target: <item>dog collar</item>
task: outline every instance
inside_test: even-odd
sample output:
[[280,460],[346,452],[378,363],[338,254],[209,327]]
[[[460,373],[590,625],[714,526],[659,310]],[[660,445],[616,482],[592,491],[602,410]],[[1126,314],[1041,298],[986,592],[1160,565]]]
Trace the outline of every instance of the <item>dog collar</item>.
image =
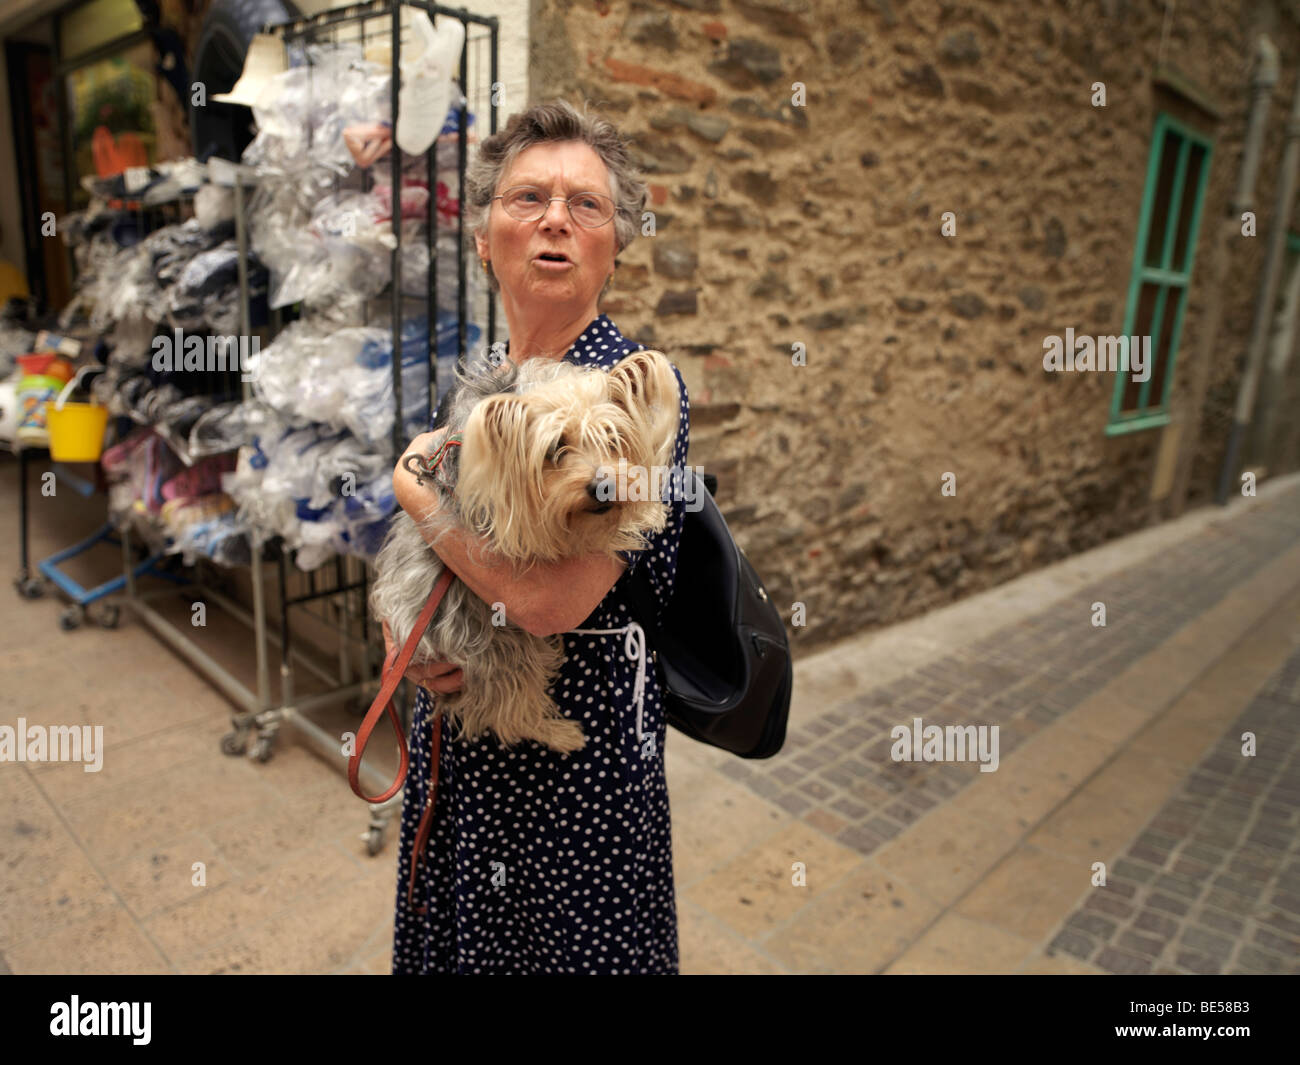
[[462,443],[461,434],[450,434],[433,454],[428,456],[408,455],[403,461],[403,466],[415,476],[418,486],[423,487],[425,476],[435,477],[445,488],[447,483],[436,477],[437,472],[452,447],[460,447]]

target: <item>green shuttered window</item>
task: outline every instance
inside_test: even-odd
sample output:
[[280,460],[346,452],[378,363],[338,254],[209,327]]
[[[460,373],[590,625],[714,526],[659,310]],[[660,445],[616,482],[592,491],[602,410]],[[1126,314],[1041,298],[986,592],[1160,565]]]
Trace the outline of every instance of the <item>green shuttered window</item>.
[[1129,288],[1123,335],[1151,338],[1151,360],[1141,381],[1133,371],[1117,373],[1106,435],[1112,435],[1161,426],[1169,422],[1168,402],[1188,297],[1198,233],[1211,164],[1212,144],[1206,137],[1160,112],[1154,129]]

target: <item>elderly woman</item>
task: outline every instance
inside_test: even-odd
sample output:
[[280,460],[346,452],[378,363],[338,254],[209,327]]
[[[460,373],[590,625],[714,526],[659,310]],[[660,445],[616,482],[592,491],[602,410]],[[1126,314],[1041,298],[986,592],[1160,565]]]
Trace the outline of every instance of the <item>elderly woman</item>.
[[[515,574],[508,566],[482,565],[481,545],[465,533],[443,537],[435,547],[442,561],[484,601],[504,604],[507,617],[536,635],[563,634],[566,661],[550,692],[564,715],[581,723],[587,742],[583,750],[565,756],[531,741],[506,749],[490,738],[454,743],[450,725],[442,718],[436,800],[423,850],[416,841],[433,771],[432,700],[429,693],[458,691],[462,672],[445,663],[412,670],[408,676],[421,687],[412,722],[412,759],[403,808],[393,960],[394,973],[677,973],[678,951],[668,796],[664,768],[665,719],[654,666],[646,663],[641,709],[652,747],[637,745],[636,663],[626,637],[631,616],[623,572],[642,567],[660,605],[672,592],[685,503],[673,500],[666,529],[643,552],[625,553],[615,564],[598,556],[578,557]],[[494,291],[500,292],[510,338],[506,353],[513,362],[540,356],[605,370],[638,347],[596,308],[621,252],[635,236],[647,194],[616,128],[558,101],[530,108],[482,144],[467,179],[467,206],[479,256]],[[393,481],[400,506],[419,520],[435,502],[399,462]],[[672,463],[686,465],[689,421],[686,386],[677,373],[683,410]],[[430,454],[441,432],[418,436],[407,453]],[[412,861],[416,862],[415,908],[407,906],[406,887]]]

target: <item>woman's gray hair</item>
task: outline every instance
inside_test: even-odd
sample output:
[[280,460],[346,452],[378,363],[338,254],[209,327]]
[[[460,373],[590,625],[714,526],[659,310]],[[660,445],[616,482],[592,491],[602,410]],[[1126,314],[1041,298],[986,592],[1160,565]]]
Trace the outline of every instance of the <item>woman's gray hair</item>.
[[[466,231],[470,238],[485,231],[491,205],[501,179],[515,158],[528,147],[544,142],[579,141],[590,146],[606,166],[610,179],[610,194],[615,204],[614,224],[616,255],[624,250],[636,236],[648,194],[647,186],[631,158],[625,140],[613,124],[598,115],[579,111],[566,101],[559,99],[549,103],[538,104],[510,117],[505,128],[482,142],[466,173]],[[491,290],[498,293],[500,286],[489,262],[487,272]]]

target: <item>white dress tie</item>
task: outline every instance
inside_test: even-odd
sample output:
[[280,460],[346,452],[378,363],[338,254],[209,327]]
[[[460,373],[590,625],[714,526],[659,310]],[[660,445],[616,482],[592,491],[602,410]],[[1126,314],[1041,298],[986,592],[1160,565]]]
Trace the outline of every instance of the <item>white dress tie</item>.
[[646,676],[646,641],[644,631],[638,622],[632,621],[624,627],[609,629],[585,629],[571,630],[571,635],[612,635],[625,632],[624,654],[638,665],[633,693],[633,697],[637,704],[636,732],[638,745],[644,758],[653,756],[653,744],[647,747],[647,738],[643,731],[643,718]]

